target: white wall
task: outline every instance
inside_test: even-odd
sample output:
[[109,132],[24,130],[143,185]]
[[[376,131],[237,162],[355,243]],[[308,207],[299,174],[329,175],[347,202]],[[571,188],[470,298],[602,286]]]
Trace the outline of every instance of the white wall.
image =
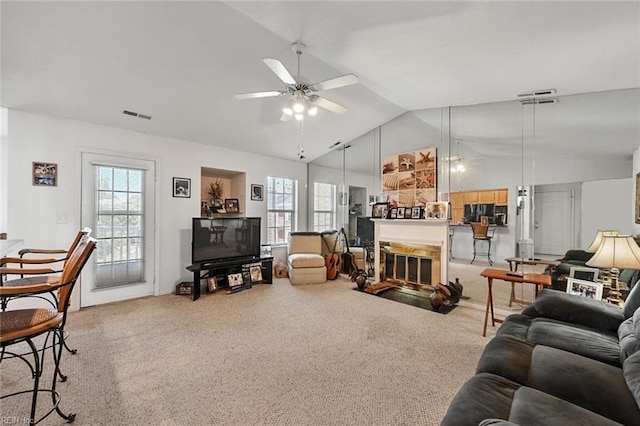
[[633,179],[627,178],[592,182],[585,182],[582,187],[581,224],[581,243],[580,248],[585,248],[590,245],[599,229],[617,229],[622,234],[628,235],[632,233],[634,202],[631,196],[633,189]]
[[[7,193],[7,231],[11,237],[24,239],[26,247],[67,248],[80,226],[80,203],[79,160],[81,151],[111,152],[157,161],[157,195],[159,199],[156,228],[160,249],[158,255],[159,295],[172,292],[176,283],[185,280],[191,281],[192,275],[184,268],[190,264],[191,218],[200,215],[200,198],[196,195],[188,199],[172,197],[172,177],[191,178],[193,194],[200,194],[200,178],[201,166],[246,172],[246,194],[250,194],[250,184],[267,184],[267,176],[277,176],[297,179],[299,183],[299,228],[306,229],[307,207],[306,203],[307,171],[306,163],[285,160],[107,127],[71,120],[10,110],[8,115],[9,129],[7,137],[7,165],[6,176],[10,177]],[[44,161],[58,164],[58,187],[36,187],[31,184],[31,161]],[[267,202],[246,199],[245,216],[260,216],[266,224]],[[67,212],[68,224],[56,224],[56,212]],[[266,233],[263,225],[263,243]],[[3,166],[2,179],[6,175]]]
[[[636,194],[638,190],[636,186],[636,180],[635,176],[640,172],[640,147],[634,151],[633,156],[633,168],[632,183],[633,187],[631,195],[632,200],[635,200],[636,200]],[[636,212],[635,211],[635,201],[634,202],[632,213],[634,220],[632,225],[632,229],[633,235],[640,236],[640,224],[635,223]]]

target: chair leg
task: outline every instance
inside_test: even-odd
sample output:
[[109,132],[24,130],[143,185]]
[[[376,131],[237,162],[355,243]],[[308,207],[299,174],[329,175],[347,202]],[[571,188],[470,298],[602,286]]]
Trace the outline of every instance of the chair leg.
[[[76,417],[75,413],[64,414],[59,408],[60,396],[56,391],[56,387],[57,377],[60,372],[59,365],[62,353],[64,338],[63,329],[53,330],[53,343],[52,350],[54,354],[55,371],[53,377],[51,391],[52,402],[58,415],[68,423],[74,422]],[[61,340],[58,342],[55,340]]]
[[490,256],[491,252],[491,239],[488,239],[488,249],[487,253],[488,261],[491,266],[493,265],[493,262]]
[[474,239],[473,242],[473,258],[470,263],[471,263],[472,265],[475,260],[476,256],[476,244],[477,240]]

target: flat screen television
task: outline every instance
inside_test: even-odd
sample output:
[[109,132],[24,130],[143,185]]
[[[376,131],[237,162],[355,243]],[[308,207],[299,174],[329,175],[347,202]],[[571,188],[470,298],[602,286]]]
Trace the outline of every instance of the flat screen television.
[[261,217],[235,217],[233,218],[193,218],[192,225],[192,264],[227,260],[260,258]]

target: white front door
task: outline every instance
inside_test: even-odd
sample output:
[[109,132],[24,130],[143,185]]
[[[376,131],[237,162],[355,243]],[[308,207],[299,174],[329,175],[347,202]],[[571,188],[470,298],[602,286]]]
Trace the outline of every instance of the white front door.
[[573,202],[572,191],[568,190],[566,191],[544,192],[536,192],[534,198],[534,212],[535,230],[534,235],[535,253],[539,254],[562,255],[572,247],[573,235]]
[[140,297],[154,294],[155,288],[154,266],[155,262],[154,222],[155,190],[155,161],[92,153],[82,153],[82,227],[90,227],[93,231],[92,236],[98,240],[96,252],[85,269],[81,283],[81,306],[83,307]]

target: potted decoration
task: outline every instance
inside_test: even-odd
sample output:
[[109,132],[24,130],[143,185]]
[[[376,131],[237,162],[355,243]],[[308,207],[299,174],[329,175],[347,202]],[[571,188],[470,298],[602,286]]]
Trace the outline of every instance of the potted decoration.
[[224,184],[220,179],[216,179],[214,182],[210,183],[209,187],[208,194],[211,198],[211,211],[216,213],[225,212],[223,204],[223,200]]

